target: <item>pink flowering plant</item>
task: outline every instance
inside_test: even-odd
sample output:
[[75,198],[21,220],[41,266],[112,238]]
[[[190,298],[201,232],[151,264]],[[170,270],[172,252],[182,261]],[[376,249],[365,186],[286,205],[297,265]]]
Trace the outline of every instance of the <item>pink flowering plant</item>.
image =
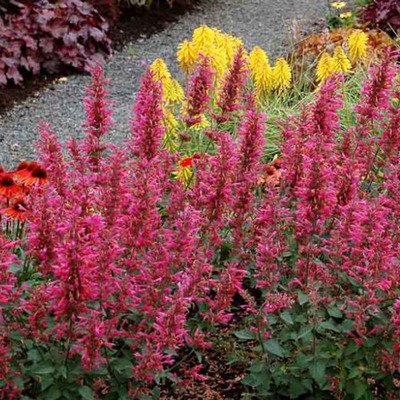
[[[208,378],[200,354],[211,347],[213,334],[239,316],[241,328],[229,334],[249,349],[249,373],[243,381],[245,398],[399,399],[400,371],[400,268],[399,264],[400,122],[398,67],[389,52],[382,64],[373,66],[364,84],[361,100],[354,110],[347,107],[342,92],[342,76],[329,78],[302,114],[285,120],[280,159],[268,160],[264,156],[266,120],[247,85],[247,65],[240,49],[217,95],[211,64],[202,58],[189,80],[184,113],[179,116],[179,149],[173,154],[162,147],[166,131],[162,84],[149,69],[144,74],[131,121],[131,136],[117,146],[106,141],[112,124],[111,104],[107,98],[106,80],[100,67],[95,67],[85,103],[87,117],[84,140],[70,139],[64,151],[50,124],[41,124],[38,156],[48,178],[33,185],[25,196],[26,205],[17,225],[10,214],[2,213],[3,233],[0,238],[0,399],[148,399],[160,397],[160,385],[167,383],[183,385]],[[201,121],[200,115],[206,115],[212,125],[194,133],[192,127]],[[11,180],[29,174],[16,171],[8,173]],[[1,191],[4,202],[12,201],[8,192]]]

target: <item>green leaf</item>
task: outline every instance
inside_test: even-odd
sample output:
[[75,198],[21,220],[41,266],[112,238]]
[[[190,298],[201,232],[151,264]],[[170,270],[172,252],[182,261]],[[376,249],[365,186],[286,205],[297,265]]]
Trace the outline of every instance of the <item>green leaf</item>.
[[322,360],[318,360],[312,362],[309,368],[310,373],[312,377],[319,385],[321,388],[326,382],[325,374],[326,370],[326,361]]
[[36,362],[40,360],[41,358],[39,351],[36,349],[32,349],[27,352],[27,359],[30,361]]
[[255,338],[255,334],[252,332],[248,330],[240,330],[242,331],[238,331],[234,332],[234,335],[238,338],[242,340],[254,340]]
[[283,321],[290,325],[293,325],[294,323],[293,319],[290,313],[286,310],[279,314]]
[[334,318],[341,318],[343,317],[343,313],[336,307],[333,306],[328,308],[327,311],[329,315],[330,316]]
[[127,369],[131,369],[133,365],[131,361],[129,359],[125,358],[122,358],[115,360],[113,363],[114,368],[120,371],[123,370]]
[[300,330],[298,335],[296,339],[298,340],[303,338],[312,332],[313,328],[314,327],[302,327]]
[[256,387],[256,377],[252,374],[250,374],[246,376],[241,380],[242,385],[243,384],[249,386]]
[[350,380],[356,378],[360,376],[360,369],[359,371],[358,367],[355,367],[351,369],[348,375],[347,379]]
[[54,365],[49,361],[45,361],[45,362],[35,365],[30,371],[31,373],[40,375],[42,374],[44,375],[54,373],[55,371]]
[[21,271],[23,266],[20,264],[11,264],[8,269],[9,271],[13,273],[17,273]]
[[49,400],[56,400],[60,398],[62,394],[60,390],[55,386],[53,386],[45,392],[44,399]]
[[272,339],[265,341],[263,344],[267,351],[279,357],[284,357],[284,350],[280,345],[277,340],[273,339]]
[[354,381],[354,400],[358,400],[362,398],[366,392],[368,388],[368,387],[367,383],[360,381]]
[[328,320],[323,322],[318,325],[320,328],[337,332],[341,332],[341,330],[336,326],[332,320]]
[[290,392],[290,398],[294,399],[299,398],[299,397],[307,392],[307,390],[303,385],[301,381],[293,377],[290,381],[290,389],[289,394]]
[[92,400],[94,399],[93,395],[93,391],[90,387],[86,386],[83,386],[78,389],[78,393],[82,396],[82,399],[87,400]]
[[253,373],[259,373],[265,370],[266,366],[265,362],[261,361],[254,361],[249,368],[249,371]]
[[302,305],[306,304],[309,300],[308,296],[304,293],[300,292],[298,294],[298,301],[300,305]]

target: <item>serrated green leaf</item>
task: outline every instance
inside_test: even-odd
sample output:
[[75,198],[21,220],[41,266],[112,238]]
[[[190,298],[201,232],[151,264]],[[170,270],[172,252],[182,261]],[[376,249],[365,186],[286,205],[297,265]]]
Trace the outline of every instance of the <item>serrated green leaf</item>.
[[17,273],[21,271],[23,267],[21,264],[11,264],[8,269],[9,271],[13,273]]
[[59,399],[62,395],[61,391],[55,386],[54,386],[50,388],[45,392],[44,397],[45,400],[55,400]]
[[90,387],[86,386],[83,386],[78,389],[78,393],[82,396],[82,399],[87,400],[93,400],[94,398],[93,394],[94,395],[93,391]]
[[234,335],[238,338],[242,340],[254,340],[255,338],[255,334],[252,332],[248,330],[240,330],[242,331],[238,331],[234,332]]
[[285,322],[290,325],[293,325],[294,323],[293,319],[289,311],[285,310],[280,315],[281,319]]
[[279,357],[284,357],[284,350],[278,342],[278,341],[274,339],[271,339],[263,342],[263,345],[267,351]]
[[298,294],[298,302],[301,306],[302,305],[306,304],[309,300],[308,296],[304,293],[300,292]]
[[30,369],[30,372],[34,374],[43,375],[54,373],[55,371],[54,365],[49,361],[45,361],[45,362],[35,365],[34,367]]
[[362,398],[366,392],[368,388],[368,387],[367,383],[360,381],[354,381],[354,400],[358,400]]
[[243,384],[249,386],[256,387],[256,377],[252,374],[250,374],[246,376],[241,380],[242,385]]
[[350,380],[360,376],[360,370],[356,367],[355,367],[351,369],[348,375],[347,379]]
[[323,360],[317,360],[312,362],[309,368],[310,373],[313,379],[322,387],[326,382],[325,374],[327,361]]
[[336,307],[330,307],[327,309],[328,315],[334,318],[341,318],[343,317],[343,313]]
[[330,330],[336,332],[341,332],[341,329],[337,326],[336,326],[334,322],[330,320],[326,321],[324,321],[318,325],[318,327],[326,330]]
[[314,327],[302,327],[300,330],[298,335],[296,339],[298,340],[303,338],[312,332],[313,328]]

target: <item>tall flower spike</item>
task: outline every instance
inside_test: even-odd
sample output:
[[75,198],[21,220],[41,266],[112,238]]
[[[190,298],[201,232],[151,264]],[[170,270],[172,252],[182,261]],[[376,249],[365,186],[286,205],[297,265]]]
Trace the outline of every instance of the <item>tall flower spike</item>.
[[212,29],[205,25],[202,25],[194,30],[193,33],[193,42],[198,50],[198,51],[203,53],[205,52],[207,53],[210,47],[212,47],[214,44],[215,33]]
[[316,71],[317,80],[322,83],[328,78],[331,76],[334,71],[333,64],[333,60],[329,53],[325,52],[324,52],[321,57],[318,63]]
[[288,88],[290,86],[291,80],[292,77],[290,68],[288,64],[284,58],[278,58],[275,65],[273,69],[273,80],[274,86],[277,90],[281,92]]
[[99,138],[108,132],[110,128],[113,124],[111,120],[112,111],[109,107],[112,102],[106,98],[108,93],[106,86],[110,81],[104,77],[103,70],[99,64],[97,64],[92,71],[92,81],[90,86],[86,90],[87,97],[85,97],[83,101],[86,109],[86,120],[85,125],[87,128],[87,132],[91,135]]
[[165,62],[162,58],[158,58],[151,64],[150,69],[153,73],[153,78],[157,81],[159,81],[163,83],[167,82],[171,77],[171,75],[167,66]]
[[267,53],[260,47],[255,46],[250,54],[249,60],[249,64],[251,71],[251,76],[253,80],[254,84],[256,88],[257,97],[259,98],[268,94],[273,88],[273,70],[270,65]]
[[267,53],[260,47],[259,46],[255,46],[251,52],[249,58],[249,66],[252,72],[251,73],[253,80],[255,77],[255,75],[258,68],[266,63],[270,62],[269,61]]
[[365,57],[367,49],[368,37],[368,35],[364,32],[360,30],[356,30],[349,36],[348,43],[349,47],[349,51],[352,61],[356,61]]
[[212,89],[212,79],[214,74],[209,61],[206,57],[202,56],[199,61],[197,69],[190,78],[188,90],[186,98],[187,105],[186,106],[186,115],[185,120],[188,126],[192,126],[202,121],[202,116],[207,109],[209,102],[211,98],[210,93]]
[[183,71],[187,74],[194,68],[195,64],[198,54],[196,47],[193,42],[191,42],[186,40],[178,46],[177,58],[180,65]]
[[229,119],[228,113],[237,110],[240,106],[239,101],[241,97],[241,90],[246,81],[248,71],[246,62],[243,56],[244,50],[241,46],[237,52],[230,70],[227,75],[223,84],[220,97],[217,102],[217,104],[221,110],[221,114],[216,117],[217,121],[221,121]]
[[58,194],[63,197],[67,194],[67,177],[68,176],[67,167],[62,150],[62,146],[56,133],[52,131],[50,125],[46,123],[42,123],[39,127],[40,138],[35,147],[38,149],[38,155],[43,164],[44,169],[46,170]]
[[100,157],[106,147],[101,141],[102,136],[108,133],[110,128],[114,124],[111,120],[112,111],[109,107],[111,101],[106,98],[108,92],[105,87],[109,80],[105,79],[102,68],[97,64],[92,72],[92,80],[91,85],[85,90],[88,96],[83,99],[86,110],[87,119],[84,125],[87,127],[87,135],[83,144],[83,148],[85,152],[90,158],[91,163],[94,168],[98,167]]
[[155,81],[153,73],[149,68],[142,78],[141,87],[137,95],[136,103],[134,107],[135,116],[131,121],[132,142],[130,146],[133,155],[151,160],[156,156],[159,150],[164,132],[163,120],[164,114],[161,106],[162,96],[162,91],[160,83]]
[[333,68],[334,72],[339,73],[346,73],[350,71],[351,71],[351,64],[349,60],[344,52],[342,47],[341,46],[337,46],[334,51],[333,60]]

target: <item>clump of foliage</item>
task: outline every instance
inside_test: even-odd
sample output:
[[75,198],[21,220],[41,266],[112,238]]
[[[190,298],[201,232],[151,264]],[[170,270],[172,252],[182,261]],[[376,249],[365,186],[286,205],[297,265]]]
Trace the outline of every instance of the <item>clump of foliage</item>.
[[0,57],[0,85],[5,85],[10,81],[18,84],[22,82],[24,72],[38,74],[42,69],[54,74],[63,64],[80,70],[88,70],[111,53],[110,40],[107,35],[108,24],[89,3],[78,0],[69,0],[53,3],[45,0],[38,2],[16,2],[17,11],[0,15],[0,46],[2,50]]
[[[214,66],[212,55],[197,54],[185,90],[169,75],[163,60],[158,60],[145,72],[135,105],[130,137],[118,145],[106,141],[112,124],[112,112],[102,68],[96,66],[84,103],[86,111],[85,138],[68,140],[65,152],[50,124],[41,124],[37,153],[40,162],[21,163],[14,172],[0,171],[1,220],[0,263],[0,399],[150,399],[160,397],[159,385],[168,382],[184,386],[207,377],[201,362],[202,351],[212,346],[211,335],[222,325],[228,325],[239,306],[243,316],[242,329],[231,335],[242,341],[249,341],[249,374],[243,381],[249,388],[248,397],[264,399],[306,398],[353,400],[398,399],[400,379],[400,274],[399,255],[400,191],[400,85],[395,55],[388,52],[381,63],[373,66],[363,84],[359,102],[351,109],[340,70],[323,79],[312,101],[275,127],[284,140],[279,146],[279,158],[272,159],[265,153],[268,117],[261,112],[258,91],[251,83],[249,61],[243,46],[238,45],[222,76]],[[274,96],[284,96],[287,71],[281,66],[271,75],[281,82]],[[188,358],[195,353],[198,363]]]
[[361,20],[381,29],[385,31],[391,35],[394,35],[400,31],[400,3],[396,0],[373,0],[371,3],[362,8],[361,13]]

